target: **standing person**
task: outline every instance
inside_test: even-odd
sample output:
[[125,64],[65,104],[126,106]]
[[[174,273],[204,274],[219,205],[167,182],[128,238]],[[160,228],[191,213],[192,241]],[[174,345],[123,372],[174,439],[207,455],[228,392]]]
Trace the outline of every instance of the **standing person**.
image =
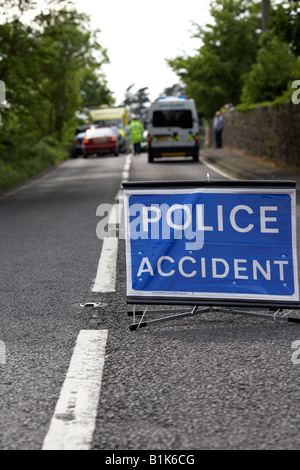
[[224,125],[224,121],[219,111],[217,111],[214,118],[213,124],[215,135],[216,148],[222,148],[222,134]]
[[130,140],[134,147],[134,155],[139,155],[141,152],[141,145],[140,145],[143,139],[143,133],[144,129],[143,126],[137,118],[134,118],[130,124],[129,128]]

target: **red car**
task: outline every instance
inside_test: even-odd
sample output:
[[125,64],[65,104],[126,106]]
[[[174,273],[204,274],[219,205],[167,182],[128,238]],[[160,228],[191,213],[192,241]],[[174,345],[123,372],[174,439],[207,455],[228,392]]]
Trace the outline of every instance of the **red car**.
[[119,151],[119,143],[112,129],[108,127],[101,127],[103,128],[90,129],[86,131],[85,137],[83,140],[82,147],[84,158],[88,158],[88,155],[97,154],[97,155],[104,154],[113,154],[118,157]]

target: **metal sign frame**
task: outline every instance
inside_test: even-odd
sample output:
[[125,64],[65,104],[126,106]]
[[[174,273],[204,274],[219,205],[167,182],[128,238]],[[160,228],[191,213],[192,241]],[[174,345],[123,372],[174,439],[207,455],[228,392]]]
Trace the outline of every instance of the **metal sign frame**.
[[[212,181],[158,181],[126,182],[122,183],[124,190],[125,227],[127,279],[127,304],[168,305],[180,305],[193,306],[192,310],[179,312],[182,317],[208,310],[199,308],[199,306],[206,306],[221,309],[225,307],[229,313],[238,313],[234,309],[242,307],[258,309],[266,308],[271,310],[300,309],[299,295],[296,238],[296,182],[281,180],[276,181],[266,180],[257,181],[239,180],[218,180]],[[230,293],[218,292],[194,294],[194,292],[185,294],[171,291],[157,293],[140,290],[136,292],[132,287],[131,262],[130,258],[132,245],[130,229],[129,198],[133,195],[143,196],[147,194],[148,202],[152,195],[164,195],[177,194],[180,202],[180,195],[185,194],[218,194],[222,199],[224,194],[239,195],[267,195],[269,199],[274,195],[287,195],[290,199],[290,212],[287,216],[287,220],[290,220],[291,253],[290,258],[292,262],[292,273],[294,294],[290,295],[256,295],[235,295]],[[268,225],[273,228],[272,217],[267,217]],[[288,263],[285,261],[276,261],[276,263]],[[282,264],[279,269],[284,269]],[[282,201],[279,196],[277,200]],[[143,315],[147,312],[145,308]]]

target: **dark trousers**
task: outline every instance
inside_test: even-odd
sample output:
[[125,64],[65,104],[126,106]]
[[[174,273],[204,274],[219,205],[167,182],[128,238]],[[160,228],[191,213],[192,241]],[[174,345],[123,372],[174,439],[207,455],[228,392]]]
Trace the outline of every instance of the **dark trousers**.
[[222,148],[222,129],[220,130],[216,130],[215,132],[215,136],[216,148]]
[[138,143],[134,143],[134,154],[136,155],[141,153],[141,147],[139,141]]

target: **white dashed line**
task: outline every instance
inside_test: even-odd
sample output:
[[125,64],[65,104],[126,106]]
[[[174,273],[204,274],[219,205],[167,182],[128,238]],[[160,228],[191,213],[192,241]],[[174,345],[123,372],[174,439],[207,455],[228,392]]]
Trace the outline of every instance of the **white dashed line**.
[[67,375],[63,385],[49,429],[43,444],[42,450],[88,450],[91,448],[96,419],[101,387],[105,350],[108,332],[107,330],[81,330],[78,336],[76,344],[71,360]]
[[94,284],[92,288],[92,292],[105,293],[111,292],[115,292],[116,276],[116,269],[118,249],[118,237],[112,238],[104,238],[100,257],[97,270],[96,278]]
[[126,158],[125,164],[123,169],[122,178],[123,181],[127,181],[129,177],[130,167],[131,166],[132,154],[128,154]]
[[[104,238],[95,280],[92,288],[92,292],[103,293],[115,292],[117,265],[118,243],[118,237],[111,237],[107,238]],[[113,227],[120,226],[123,209],[123,197],[119,197],[121,194],[120,189],[115,199],[119,198],[119,203],[115,203],[113,206],[109,216],[108,225]],[[122,181],[128,180],[129,176],[132,154],[128,154],[124,166],[122,176]]]

